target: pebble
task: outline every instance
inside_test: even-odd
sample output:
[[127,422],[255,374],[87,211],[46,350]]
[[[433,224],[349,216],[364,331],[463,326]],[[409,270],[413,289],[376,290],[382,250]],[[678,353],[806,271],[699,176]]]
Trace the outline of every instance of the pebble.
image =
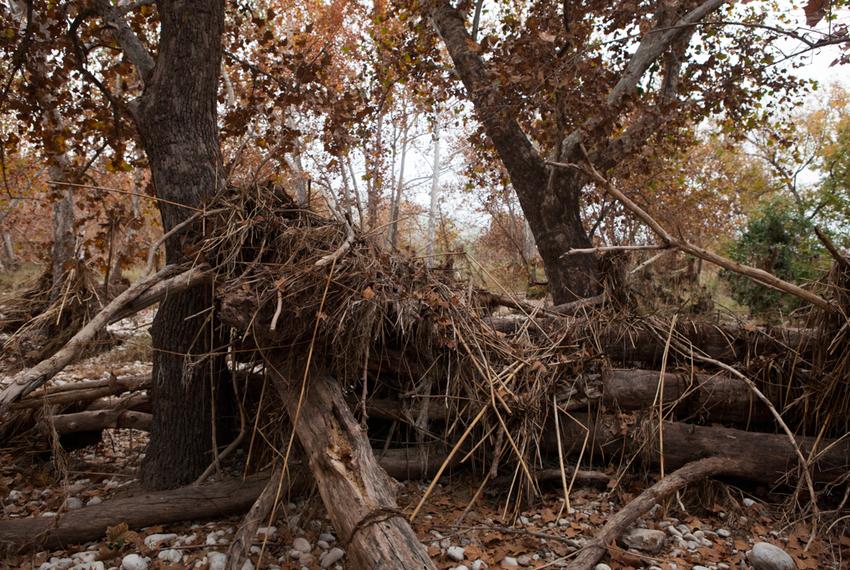
[[340,560],[345,556],[345,552],[341,549],[336,547],[323,554],[320,560],[320,564],[323,569],[328,568]]
[[245,561],[242,566],[241,570],[255,570],[255,566],[251,560],[245,560]]
[[657,530],[648,529],[632,528],[623,533],[621,540],[628,547],[651,553],[657,553],[663,548],[666,542],[666,536],[664,532]]
[[302,552],[298,550],[292,549],[289,552],[289,554],[290,558],[295,559],[300,559]]
[[706,567],[701,565],[694,565],[692,568],[692,570],[708,570],[710,569]]
[[169,562],[174,564],[179,563],[182,559],[182,555],[179,550],[173,549],[167,549],[159,552],[157,556],[158,559],[165,562]]
[[278,530],[276,526],[270,526],[266,527],[259,527],[255,534],[259,537],[264,537],[269,540],[274,539],[277,534]]
[[667,527],[667,532],[672,536],[678,537],[682,537],[684,535],[677,528],[671,525],[672,526]]
[[455,567],[454,567],[450,570],[468,570],[470,569],[466,566],[464,565],[460,565]]
[[209,566],[208,570],[225,570],[226,566],[227,558],[226,554],[218,552],[213,551],[207,553],[207,558]]
[[153,534],[148,536],[144,538],[144,543],[148,548],[153,549],[158,548],[164,542],[171,542],[177,538],[177,534]]
[[519,564],[516,558],[510,557],[505,557],[500,564],[503,568],[518,568]]
[[303,553],[308,553],[313,549],[309,541],[302,537],[299,537],[293,540],[293,548]]
[[103,502],[102,498],[98,496],[95,496],[88,500],[86,504],[87,506],[91,506],[99,504]]
[[303,553],[299,559],[299,563],[303,566],[309,567],[311,565],[315,562],[315,558],[312,554],[308,553]]
[[446,553],[449,558],[454,561],[457,562],[463,561],[465,557],[465,549],[461,547],[457,546],[452,546],[448,548]]
[[732,535],[730,531],[726,529],[720,528],[721,529],[717,529],[716,534],[721,537],[724,538],[728,538]]
[[472,563],[471,570],[486,570],[488,569],[488,565],[483,560],[479,559],[477,559]]
[[329,544],[334,542],[336,541],[336,537],[332,534],[328,533],[323,533],[319,535],[318,539],[325,542]]
[[606,564],[602,563],[601,563],[594,565],[594,570],[612,570],[610,566]]
[[796,565],[793,559],[783,550],[771,544],[763,542],[754,543],[752,550],[748,552],[747,557],[749,561],[756,570],[796,570]]
[[743,505],[748,508],[753,506],[755,503],[755,501],[749,498],[744,498],[743,501]]
[[530,556],[526,555],[522,555],[516,558],[519,565],[523,567],[531,565],[532,559]]
[[144,558],[137,554],[129,554],[123,557],[121,565],[121,570],[147,570],[149,560],[148,558]]
[[67,497],[65,504],[68,510],[74,510],[82,508],[83,504],[82,500],[77,497]]
[[328,550],[330,546],[329,547],[329,543],[323,540],[318,540],[317,542],[317,546],[322,549],[324,550]]

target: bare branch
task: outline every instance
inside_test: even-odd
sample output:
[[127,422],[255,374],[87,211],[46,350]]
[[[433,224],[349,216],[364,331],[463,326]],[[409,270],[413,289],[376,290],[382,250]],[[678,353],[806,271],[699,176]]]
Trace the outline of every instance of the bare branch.
[[120,47],[129,60],[137,69],[143,82],[147,84],[155,66],[154,59],[123,17],[126,13],[139,6],[154,3],[152,2],[140,2],[121,8],[114,7],[109,0],[95,0],[94,4],[97,11],[106,24],[111,28]]

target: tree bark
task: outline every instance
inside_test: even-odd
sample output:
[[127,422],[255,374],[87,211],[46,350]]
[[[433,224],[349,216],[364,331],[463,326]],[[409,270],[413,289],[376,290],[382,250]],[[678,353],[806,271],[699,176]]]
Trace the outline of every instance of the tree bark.
[[440,172],[441,167],[440,160],[440,118],[438,112],[435,117],[433,136],[433,166],[430,195],[430,202],[427,233],[426,252],[425,264],[429,268],[433,268],[435,263],[436,227],[439,210]]
[[427,3],[429,15],[436,30],[440,34],[488,136],[507,170],[525,215],[533,232],[538,249],[545,266],[550,291],[556,303],[564,303],[599,293],[599,268],[593,255],[577,255],[562,259],[562,255],[571,249],[591,247],[591,243],[580,217],[580,193],[585,181],[580,173],[554,172],[550,180],[549,169],[513,116],[513,110],[502,102],[484,62],[476,50],[471,48],[475,43],[467,31],[461,14],[445,0],[433,0]]
[[[718,457],[732,460],[736,468],[726,473],[733,477],[774,485],[790,474],[792,481],[796,481],[795,472],[798,466],[797,455],[786,435],[750,432],[737,429],[712,426],[700,426],[678,422],[663,422],[663,458],[665,468],[674,469],[701,458]],[[661,455],[658,444],[657,423],[622,425],[619,416],[603,414],[595,417],[584,414],[574,414],[575,418],[590,430],[588,442],[592,442],[594,456],[606,461],[634,453],[641,453],[646,462],[658,465]],[[806,458],[815,447],[820,455],[811,467],[814,481],[830,482],[846,475],[850,462],[850,442],[804,437],[796,437],[797,442]],[[561,438],[565,445],[562,451],[567,455],[580,453],[586,432],[576,421],[561,423]],[[557,453],[555,434],[548,434],[544,446],[551,453]]]
[[[224,0],[162,1],[157,3],[161,25],[157,59],[136,113],[137,124],[149,162],[157,197],[168,201],[159,202],[163,226],[166,232],[185,219],[225,185],[218,133],[216,103],[222,52],[221,38],[224,25]],[[214,394],[226,384],[226,369],[222,357],[209,354],[224,344],[223,330],[215,314],[211,286],[200,285],[162,300],[151,330],[154,354],[152,391],[154,418],[149,447],[141,468],[143,485],[151,489],[166,489],[193,481],[210,463],[214,432],[212,415]],[[183,259],[201,230],[199,223],[183,234],[176,235],[166,241],[166,260],[170,263]]]
[[282,366],[270,366],[275,384],[294,424],[296,434],[309,459],[309,465],[327,511],[343,543],[348,545],[347,554],[354,568],[386,568],[433,569],[434,565],[402,513],[398,510],[392,481],[376,461],[366,435],[354,418],[337,383],[332,379],[317,374],[305,379],[308,384],[300,401],[300,382],[291,384],[275,371],[288,369]]

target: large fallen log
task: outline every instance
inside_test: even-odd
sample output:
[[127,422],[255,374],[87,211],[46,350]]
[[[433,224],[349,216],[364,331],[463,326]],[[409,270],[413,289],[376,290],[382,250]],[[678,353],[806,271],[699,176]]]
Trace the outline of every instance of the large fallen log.
[[[741,425],[762,425],[770,423],[773,419],[767,407],[753,395],[746,383],[737,378],[724,373],[716,374],[695,374],[668,372],[663,375],[657,371],[635,369],[631,370],[615,369],[606,374],[602,381],[602,399],[607,407],[625,410],[641,410],[661,403],[669,405],[676,401],[675,418],[703,418],[711,421]],[[781,390],[775,397],[774,405],[780,409],[784,408],[784,402],[779,402],[780,397],[787,396],[787,391]],[[664,389],[659,391],[659,383]]]
[[[63,548],[69,545],[103,538],[107,527],[126,522],[131,529],[158,524],[165,524],[188,520],[215,518],[248,511],[268,482],[270,474],[264,473],[241,480],[229,480],[197,486],[192,485],[176,489],[107,500],[102,503],[67,512],[57,517],[43,517],[0,520],[0,553],[5,548],[17,550],[33,547]],[[379,459],[380,464],[390,475],[399,480],[425,478],[436,472],[447,455],[433,452],[413,453],[391,448]],[[291,465],[284,489],[285,496],[296,496],[306,491],[313,479],[304,465]]]
[[[737,429],[713,426],[701,426],[677,422],[663,422],[661,436],[657,433],[658,423],[651,421],[629,423],[622,417],[609,414],[578,414],[572,414],[583,426],[574,421],[561,423],[561,439],[564,444],[563,452],[568,455],[578,455],[585,440],[585,426],[590,432],[588,440],[593,447],[593,455],[603,462],[638,453],[649,463],[657,465],[661,458],[659,437],[663,437],[663,459],[665,468],[674,469],[701,458],[718,457],[731,460],[736,468],[727,474],[737,478],[770,484],[780,483],[789,474],[793,480],[799,464],[795,451],[786,435],[750,432]],[[834,482],[845,476],[850,468],[850,440],[837,441],[807,437],[797,437],[796,441],[805,457],[814,459],[809,461],[813,479],[819,482]],[[547,432],[546,447],[553,456],[558,452],[556,438]],[[811,456],[816,449],[816,457]]]
[[295,432],[309,459],[309,466],[329,516],[339,534],[354,568],[383,568],[434,569],[433,563],[396,503],[393,483],[375,459],[367,437],[353,416],[337,382],[322,375],[313,375],[303,380],[308,383],[303,391],[299,382],[290,382],[276,371],[287,369],[282,364],[270,368],[275,385],[294,425]]

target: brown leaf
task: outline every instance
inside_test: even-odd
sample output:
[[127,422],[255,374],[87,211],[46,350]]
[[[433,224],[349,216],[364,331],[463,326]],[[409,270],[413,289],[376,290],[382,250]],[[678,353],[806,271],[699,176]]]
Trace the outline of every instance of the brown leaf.
[[829,0],[810,0],[804,8],[804,10],[806,17],[806,22],[808,26],[813,27],[817,25],[823,18],[829,5]]
[[373,289],[370,287],[366,287],[362,292],[362,297],[366,300],[371,300],[375,297],[375,293]]

